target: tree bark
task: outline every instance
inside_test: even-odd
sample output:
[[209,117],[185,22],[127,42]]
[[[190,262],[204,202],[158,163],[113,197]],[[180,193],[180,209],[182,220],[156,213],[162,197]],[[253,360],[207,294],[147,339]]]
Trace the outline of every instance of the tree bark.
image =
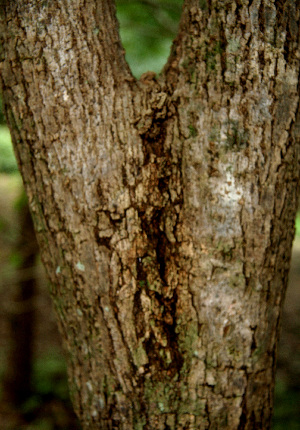
[[52,287],[52,293],[69,360],[70,389],[76,411],[85,429],[269,429],[272,406],[278,325],[287,281],[299,187],[299,9],[296,1],[247,1],[185,0],[179,32],[166,67],[159,78],[148,72],[137,82],[126,64],[119,36],[113,0],[16,1],[5,4],[2,43],[5,57],[1,63],[1,82],[7,118],[28,197],[42,256]]

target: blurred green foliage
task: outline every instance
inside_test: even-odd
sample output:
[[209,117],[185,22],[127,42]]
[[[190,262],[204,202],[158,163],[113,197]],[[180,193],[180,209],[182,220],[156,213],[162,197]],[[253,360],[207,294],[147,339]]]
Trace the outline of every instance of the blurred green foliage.
[[29,426],[24,427],[24,430],[50,430],[69,429],[75,430],[80,428],[79,424],[74,416],[67,412],[72,410],[69,394],[67,379],[66,363],[65,359],[60,350],[51,348],[42,356],[37,358],[34,363],[33,369],[32,394],[22,406],[22,412],[24,417],[30,422]]
[[272,424],[272,430],[300,430],[300,389],[296,390],[289,387],[287,383],[277,377],[275,388],[275,404],[273,417]]
[[183,1],[184,0],[141,0],[139,1],[117,0],[117,16],[120,23],[120,33],[123,45],[126,52],[126,58],[131,68],[134,75],[139,78],[142,73],[150,70],[159,73],[166,62],[169,55],[171,44],[177,32]]
[[10,133],[8,129],[5,125],[0,125],[0,173],[14,173],[18,171],[17,165],[15,157],[12,146]]
[[33,384],[35,393],[40,396],[52,395],[62,400],[67,400],[69,397],[67,386],[66,367],[65,359],[61,352],[61,351],[50,349],[46,354],[35,361],[33,369]]
[[296,228],[296,236],[300,237],[300,212],[298,212],[297,215],[295,224]]

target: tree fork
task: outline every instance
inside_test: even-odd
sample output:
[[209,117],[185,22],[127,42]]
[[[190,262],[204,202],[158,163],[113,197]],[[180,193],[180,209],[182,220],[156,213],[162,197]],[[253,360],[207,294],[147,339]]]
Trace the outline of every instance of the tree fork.
[[68,365],[71,392],[75,409],[85,429],[238,429],[269,428],[272,406],[278,324],[287,281],[299,187],[299,12],[294,1],[185,1],[179,31],[167,64],[159,78],[148,72],[138,82],[132,75],[125,61],[112,1],[79,0],[17,1],[5,4],[2,22],[1,82],[6,114],[29,201],[42,256],[52,287],[52,293],[65,346],[69,354]]

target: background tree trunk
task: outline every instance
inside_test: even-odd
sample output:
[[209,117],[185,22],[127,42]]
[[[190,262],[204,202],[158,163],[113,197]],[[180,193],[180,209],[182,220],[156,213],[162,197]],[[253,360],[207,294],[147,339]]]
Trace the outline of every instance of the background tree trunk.
[[148,72],[138,82],[133,78],[125,61],[112,1],[55,0],[6,3],[2,35],[5,58],[1,64],[1,82],[7,118],[28,197],[44,264],[52,284],[52,293],[69,359],[70,386],[75,408],[84,428],[105,429],[238,429],[269,428],[272,405],[276,343],[281,308],[287,280],[299,186],[299,11],[295,1],[185,1],[179,33],[174,43],[169,61],[159,78]]
[[33,351],[34,334],[35,312],[35,305],[34,301],[36,293],[36,283],[35,268],[38,251],[38,245],[36,240],[32,221],[28,205],[23,191],[19,199],[17,207],[20,229],[20,233],[16,244],[14,248],[14,252],[19,260],[18,267],[19,275],[13,288],[13,299],[9,305],[10,339],[11,337],[10,350],[7,362],[7,370],[4,376],[4,391],[3,395],[6,401],[12,404],[17,408],[29,397],[32,391],[31,383],[32,379]]

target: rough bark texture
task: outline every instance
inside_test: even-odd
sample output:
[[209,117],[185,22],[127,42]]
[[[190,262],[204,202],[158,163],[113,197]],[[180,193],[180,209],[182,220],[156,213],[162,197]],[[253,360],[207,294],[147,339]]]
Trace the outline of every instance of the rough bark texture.
[[149,72],[136,82],[125,62],[112,0],[64,0],[40,1],[16,0],[5,5],[2,42],[6,58],[1,64],[1,80],[7,116],[35,225],[69,359],[70,386],[76,411],[85,429],[269,429],[272,406],[276,343],[281,308],[287,281],[299,184],[299,8],[294,0],[185,1],[179,33],[167,65],[159,78]]

